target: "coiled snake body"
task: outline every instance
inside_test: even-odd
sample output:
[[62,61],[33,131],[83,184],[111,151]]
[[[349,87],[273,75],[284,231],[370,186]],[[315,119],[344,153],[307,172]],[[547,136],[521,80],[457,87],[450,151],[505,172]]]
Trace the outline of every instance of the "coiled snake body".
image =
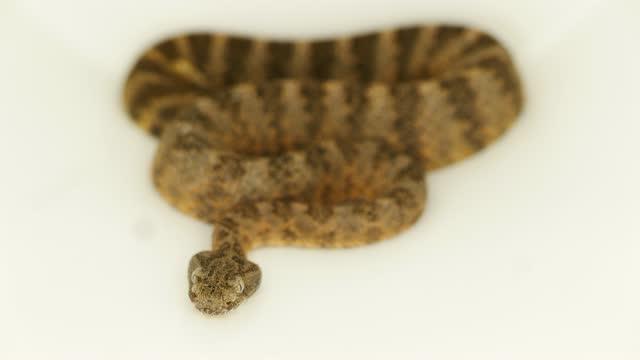
[[350,247],[371,243],[394,235],[414,223],[423,211],[426,194],[424,172],[458,161],[490,144],[510,126],[523,106],[519,79],[507,51],[492,37],[479,31],[455,26],[426,26],[405,28],[336,39],[311,41],[274,41],[204,33],[187,34],[162,41],[142,54],[126,80],[124,96],[127,111],[138,125],[161,139],[153,167],[153,180],[163,198],[182,211],[214,225],[213,249],[196,254],[189,265],[189,296],[199,310],[211,314],[220,314],[236,307],[259,287],[261,271],[244,253],[257,246],[288,245],[311,247]]

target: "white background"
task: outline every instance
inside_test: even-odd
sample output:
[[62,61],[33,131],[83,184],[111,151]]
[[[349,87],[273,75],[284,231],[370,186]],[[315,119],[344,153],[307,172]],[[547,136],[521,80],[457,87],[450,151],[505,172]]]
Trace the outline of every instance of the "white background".
[[[640,359],[640,150],[639,71],[640,4],[635,0],[441,1],[324,0],[74,1],[3,0],[0,11],[0,359],[127,359],[268,359],[329,358],[410,359]],[[207,29],[276,36],[329,35],[403,24],[448,21],[480,26],[498,36],[512,51],[526,82],[527,110],[507,136],[479,156],[430,175],[428,211],[414,228],[391,241],[353,250],[260,249],[249,255],[263,270],[263,285],[254,296],[233,313],[221,318],[206,318],[192,308],[186,293],[186,266],[192,254],[208,247],[211,228],[174,211],[155,193],[148,174],[156,142],[130,123],[121,109],[120,92],[128,67],[143,48],[165,35],[186,29]]]

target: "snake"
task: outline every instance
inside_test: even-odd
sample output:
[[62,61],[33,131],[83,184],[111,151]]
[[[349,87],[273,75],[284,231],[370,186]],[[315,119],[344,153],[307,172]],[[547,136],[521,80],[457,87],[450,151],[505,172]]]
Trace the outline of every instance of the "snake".
[[251,249],[267,246],[290,246],[310,248],[351,248],[388,239],[410,227],[422,216],[427,198],[425,174],[468,157],[495,141],[513,124],[523,107],[523,92],[519,76],[509,52],[494,37],[478,29],[450,24],[435,24],[400,27],[321,38],[264,38],[220,32],[186,32],[161,40],[141,53],[126,77],[123,94],[126,111],[133,122],[159,140],[151,171],[154,185],[162,197],[175,208],[213,226],[212,248],[193,255],[188,266],[188,298],[204,314],[219,315],[231,311],[257,291],[261,281],[261,269],[246,256]]

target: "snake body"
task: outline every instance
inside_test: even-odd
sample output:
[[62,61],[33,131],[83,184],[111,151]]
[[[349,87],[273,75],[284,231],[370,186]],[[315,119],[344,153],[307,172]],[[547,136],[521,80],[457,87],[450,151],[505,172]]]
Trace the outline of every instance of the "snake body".
[[174,37],[156,44],[142,54],[127,78],[124,94],[125,106],[134,122],[161,140],[152,169],[154,183],[163,197],[177,209],[214,225],[213,249],[196,254],[189,264],[189,296],[199,310],[209,314],[220,314],[236,307],[259,287],[261,270],[245,256],[248,250],[260,246],[285,245],[309,247],[354,247],[388,238],[413,224],[423,212],[426,198],[425,172],[463,159],[488,145],[510,126],[522,108],[523,99],[519,78],[508,52],[494,38],[480,31],[456,26],[416,26],[346,37],[308,41],[292,41],[257,39],[221,34],[192,33]]

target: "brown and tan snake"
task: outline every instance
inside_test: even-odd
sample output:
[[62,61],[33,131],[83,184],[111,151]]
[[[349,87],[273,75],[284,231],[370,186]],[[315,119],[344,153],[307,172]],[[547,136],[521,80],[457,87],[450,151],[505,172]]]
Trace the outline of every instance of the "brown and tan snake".
[[508,52],[492,37],[477,30],[454,26],[417,26],[341,38],[311,41],[291,41],[255,39],[222,34],[190,33],[163,41],[144,52],[127,77],[124,94],[127,111],[137,124],[161,140],[152,170],[155,186],[166,200],[181,211],[214,225],[213,249],[195,254],[188,267],[189,297],[201,312],[220,315],[234,308],[257,290],[262,275],[258,266],[247,259],[246,251],[260,246],[355,247],[385,239],[412,225],[421,216],[426,200],[425,172],[453,163],[475,153],[499,137],[510,126],[524,105],[520,82]]

